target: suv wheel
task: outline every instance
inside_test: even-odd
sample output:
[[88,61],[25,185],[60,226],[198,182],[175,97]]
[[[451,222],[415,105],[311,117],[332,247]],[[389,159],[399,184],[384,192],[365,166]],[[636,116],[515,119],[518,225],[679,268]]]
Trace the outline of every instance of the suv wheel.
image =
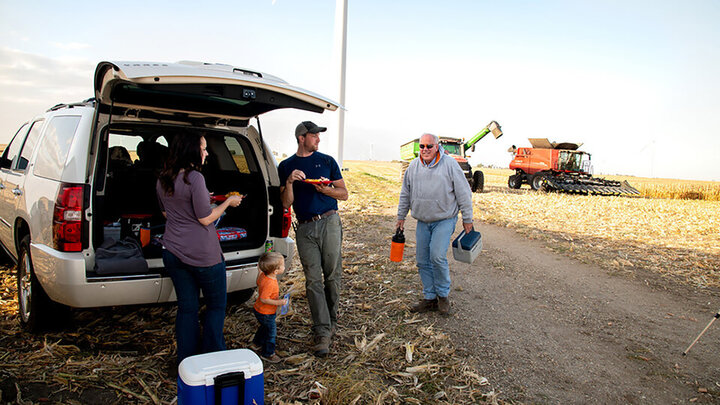
[[51,321],[60,321],[63,317],[61,316],[64,306],[54,303],[47,295],[40,284],[35,275],[30,250],[30,239],[27,235],[22,241],[20,247],[20,254],[17,267],[17,283],[19,314],[21,323],[29,332],[38,332],[47,328]]

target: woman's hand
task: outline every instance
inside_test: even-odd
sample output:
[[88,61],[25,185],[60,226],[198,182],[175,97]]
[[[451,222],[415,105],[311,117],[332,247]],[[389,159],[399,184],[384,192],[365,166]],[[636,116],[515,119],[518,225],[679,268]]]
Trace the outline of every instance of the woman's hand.
[[234,195],[229,197],[221,204],[212,209],[211,215],[203,218],[198,218],[198,220],[203,226],[207,226],[212,223],[216,221],[223,213],[228,207],[235,207],[239,206],[242,201],[243,196]]
[[245,196],[240,196],[234,195],[227,198],[227,200],[228,206],[232,207],[236,207],[240,205],[244,197]]

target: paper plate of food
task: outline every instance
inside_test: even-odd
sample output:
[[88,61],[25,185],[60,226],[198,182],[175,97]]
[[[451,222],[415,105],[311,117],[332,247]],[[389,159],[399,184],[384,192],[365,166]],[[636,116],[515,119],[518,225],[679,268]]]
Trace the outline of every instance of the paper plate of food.
[[243,197],[246,197],[235,190],[224,195],[212,195],[210,196],[211,200],[211,202],[224,202],[227,198],[232,196],[235,195]]
[[322,178],[318,179],[308,179],[302,180],[306,183],[313,184],[319,184],[328,185],[332,183],[332,181],[326,178]]

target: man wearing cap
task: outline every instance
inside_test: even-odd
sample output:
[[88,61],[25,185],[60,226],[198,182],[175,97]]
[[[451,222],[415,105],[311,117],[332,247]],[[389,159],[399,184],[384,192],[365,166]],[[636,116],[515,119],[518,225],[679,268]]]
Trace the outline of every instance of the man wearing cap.
[[[338,165],[334,158],[318,151],[319,133],[328,130],[309,121],[305,121],[296,126],[295,135],[298,146],[296,153],[280,163],[278,168],[281,184],[281,198],[285,208],[293,207],[298,223],[296,238],[298,252],[306,279],[306,293],[313,320],[314,354],[324,358],[329,352],[329,347],[337,325],[337,315],[342,269],[341,245],[342,237],[342,228],[338,210],[337,200],[347,200],[348,193]],[[306,180],[317,180],[326,178],[327,182],[309,184]]]
[[440,151],[438,136],[431,134],[423,134],[419,139],[420,156],[411,162],[404,176],[399,202],[396,228],[403,229],[408,210],[417,221],[416,232],[416,258],[418,270],[423,286],[423,297],[418,304],[412,307],[412,312],[421,312],[437,310],[443,315],[448,315],[450,310],[449,293],[451,284],[447,254],[451,236],[454,231],[459,212],[462,212],[463,228],[467,234],[473,229],[473,217],[472,194],[469,184],[458,164],[451,156]]

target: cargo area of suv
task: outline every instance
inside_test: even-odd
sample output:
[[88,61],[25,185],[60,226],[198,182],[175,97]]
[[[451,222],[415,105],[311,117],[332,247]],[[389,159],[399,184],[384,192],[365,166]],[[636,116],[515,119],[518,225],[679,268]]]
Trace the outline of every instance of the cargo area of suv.
[[[111,125],[109,129],[101,138],[93,190],[93,247],[101,246],[109,238],[117,239],[129,237],[140,238],[139,231],[147,232],[149,242],[145,241],[143,252],[146,259],[156,259],[161,257],[161,246],[158,240],[164,232],[165,219],[160,209],[156,192],[157,179],[168,153],[168,146],[175,134],[192,133],[206,137],[209,156],[202,170],[208,189],[219,200],[232,191],[246,196],[238,209],[229,210],[216,222],[216,227],[223,236],[221,247],[224,252],[241,251],[264,248],[268,231],[267,216],[257,215],[268,211],[269,198],[265,179],[249,140],[238,132],[167,125],[134,123]],[[163,268],[158,265],[149,267],[149,273],[156,273]],[[88,269],[88,277],[97,276],[93,269]]]

